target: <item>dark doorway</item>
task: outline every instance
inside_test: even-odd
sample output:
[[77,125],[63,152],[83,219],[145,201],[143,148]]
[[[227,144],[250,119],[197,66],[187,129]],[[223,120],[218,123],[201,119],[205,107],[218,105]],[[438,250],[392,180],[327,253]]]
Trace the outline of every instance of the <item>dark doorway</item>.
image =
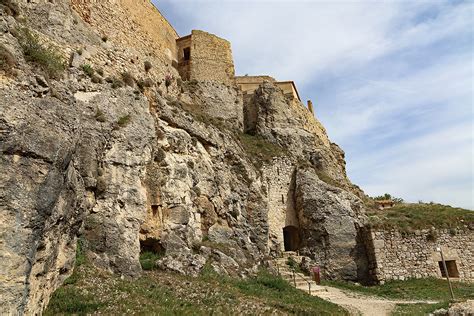
[[[456,261],[454,260],[447,260],[446,262],[445,260],[447,270],[448,270],[449,277],[457,278],[459,277],[459,273],[457,268]],[[443,277],[446,277],[446,272],[443,265],[442,261],[440,261],[438,262],[441,273]]]
[[185,61],[189,61],[190,59],[190,47],[187,47],[183,49],[184,59]]
[[299,249],[300,243],[300,237],[299,230],[297,227],[293,226],[287,226],[283,228],[284,241],[284,245],[285,251],[295,251]]

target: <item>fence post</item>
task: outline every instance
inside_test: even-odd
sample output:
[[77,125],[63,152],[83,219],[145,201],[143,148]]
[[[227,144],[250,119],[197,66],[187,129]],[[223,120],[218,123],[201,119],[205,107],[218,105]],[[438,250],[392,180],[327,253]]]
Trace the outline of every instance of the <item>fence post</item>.
[[311,284],[312,283],[308,282],[309,289],[309,293],[311,296]]
[[296,289],[296,284],[295,273],[293,269],[292,271],[294,286]]

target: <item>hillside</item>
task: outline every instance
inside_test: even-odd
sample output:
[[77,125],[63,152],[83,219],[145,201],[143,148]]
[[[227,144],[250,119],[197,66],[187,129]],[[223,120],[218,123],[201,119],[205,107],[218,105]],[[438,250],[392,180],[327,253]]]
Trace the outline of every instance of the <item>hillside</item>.
[[[303,313],[342,311],[337,307],[302,295],[274,276],[260,274],[280,257],[297,253],[306,270],[318,266],[323,279],[355,281],[368,284],[414,275],[410,267],[381,275],[377,254],[387,251],[389,242],[375,240],[366,214],[368,197],[346,177],[344,150],[331,141],[312,110],[302,103],[293,82],[262,79],[243,87],[237,83],[230,42],[204,31],[190,29],[190,34],[181,36],[150,1],[114,0],[40,0],[34,1],[0,0],[0,167],[2,171],[0,178],[0,314],[36,315],[42,313],[57,290],[48,312],[66,313],[61,304],[62,299],[87,310],[88,304],[105,312],[127,313],[130,308],[147,313],[170,307],[162,297],[167,294],[174,307],[181,313],[196,309],[205,314],[211,308],[226,310],[249,299],[251,311],[260,308],[285,314],[289,309]],[[451,215],[427,221],[428,211],[402,208],[379,215],[382,229],[390,226],[446,224]],[[457,235],[456,249],[449,249],[452,261],[457,261],[461,278],[471,278],[474,263],[469,262],[471,254],[465,244],[473,240],[472,227],[468,227]],[[422,256],[423,276],[440,276],[437,255],[423,239],[418,248],[426,248]],[[195,290],[182,294],[187,285],[209,290],[209,307],[203,306],[204,297]],[[145,254],[151,254],[147,264],[161,271],[144,273],[140,259]],[[473,220],[462,211],[456,211],[455,219]],[[443,236],[441,247],[450,247],[450,236]],[[78,254],[84,257],[87,265],[78,269]],[[102,306],[94,300],[103,294],[106,304]],[[155,298],[164,306],[151,306]],[[71,293],[81,299],[71,302]],[[208,272],[217,277],[203,279]],[[213,291],[205,281],[216,287]]]

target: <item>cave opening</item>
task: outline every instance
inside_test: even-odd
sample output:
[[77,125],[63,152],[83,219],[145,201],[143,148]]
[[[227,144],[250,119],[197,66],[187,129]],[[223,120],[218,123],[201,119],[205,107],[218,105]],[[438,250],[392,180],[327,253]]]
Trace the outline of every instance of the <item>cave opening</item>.
[[283,228],[284,246],[285,251],[295,251],[299,250],[301,240],[300,231],[298,227],[289,225]]

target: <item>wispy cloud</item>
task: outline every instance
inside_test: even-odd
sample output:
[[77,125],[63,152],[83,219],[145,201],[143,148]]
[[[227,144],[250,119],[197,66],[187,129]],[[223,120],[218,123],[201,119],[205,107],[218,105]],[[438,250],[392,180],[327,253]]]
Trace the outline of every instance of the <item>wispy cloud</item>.
[[213,1],[161,0],[157,5],[184,36],[192,29],[203,29],[232,41],[237,72],[241,74],[270,74],[281,80],[292,79],[298,84],[301,95],[314,101],[318,118],[324,123],[332,140],[340,144],[346,150],[349,176],[371,195],[388,192],[413,200],[433,200],[474,209],[473,195],[473,27],[474,4],[469,1],[283,1],[233,1],[229,0]]

